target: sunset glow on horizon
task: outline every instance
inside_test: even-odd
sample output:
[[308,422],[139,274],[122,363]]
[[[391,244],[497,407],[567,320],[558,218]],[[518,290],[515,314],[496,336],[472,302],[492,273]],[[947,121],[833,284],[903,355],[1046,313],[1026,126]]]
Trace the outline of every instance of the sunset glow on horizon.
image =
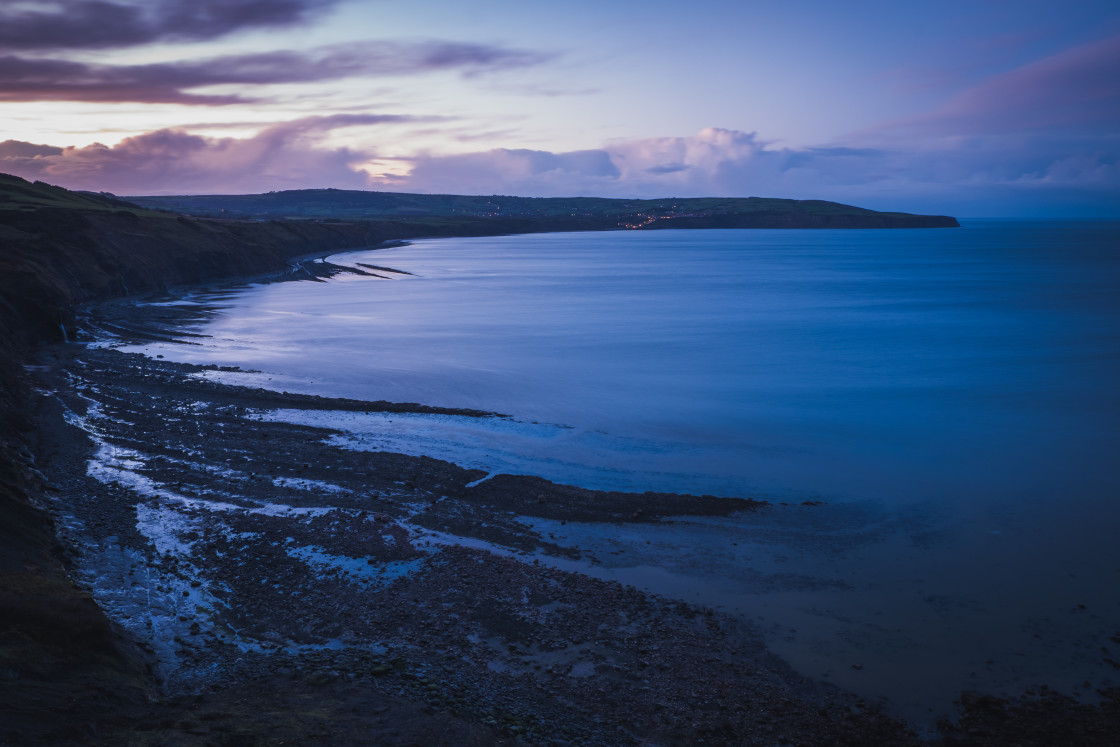
[[850,4],[703,1],[685,9],[666,2],[569,3],[545,7],[495,0],[469,4],[356,0],[37,0],[0,6],[0,171],[74,188],[129,194],[243,193],[321,187],[526,196],[762,196],[835,200],[877,209],[975,216],[1120,217],[1120,10],[1105,2],[1003,4],[952,2],[918,6],[866,1]]

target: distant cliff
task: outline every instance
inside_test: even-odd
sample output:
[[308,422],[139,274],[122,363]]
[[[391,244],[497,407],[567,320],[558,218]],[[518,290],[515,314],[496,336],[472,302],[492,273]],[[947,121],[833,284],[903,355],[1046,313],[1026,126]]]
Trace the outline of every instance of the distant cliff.
[[436,218],[526,219],[556,227],[538,230],[579,230],[565,224],[583,222],[597,230],[680,228],[892,228],[955,227],[959,223],[951,217],[875,211],[828,201],[767,198],[667,198],[646,200],[595,198],[532,198],[509,196],[438,195],[328,189],[283,191],[251,195],[148,196],[126,198],[146,207],[199,216],[277,219],[343,219],[347,220],[396,219],[420,221]]

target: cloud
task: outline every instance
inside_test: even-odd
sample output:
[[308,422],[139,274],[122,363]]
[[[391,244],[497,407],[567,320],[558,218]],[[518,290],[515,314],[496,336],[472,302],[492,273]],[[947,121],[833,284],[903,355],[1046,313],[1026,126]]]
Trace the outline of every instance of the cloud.
[[918,117],[887,124],[874,130],[880,133],[893,131],[906,134],[967,135],[1049,131],[1114,132],[1120,119],[1120,35],[1078,46],[987,79],[961,92],[933,111]]
[[396,178],[385,181],[398,187],[433,192],[512,193],[530,196],[571,195],[664,196],[668,194],[680,196],[693,193],[722,194],[739,190],[737,175],[748,173],[747,162],[759,163],[779,153],[769,150],[754,134],[709,127],[693,137],[654,138],[616,142],[602,149],[555,153],[549,151],[500,149],[456,155],[422,155],[411,159],[412,172],[403,180]]
[[801,149],[780,148],[749,133],[711,127],[690,137],[651,138],[614,142],[598,150],[563,153],[503,149],[447,156],[423,155],[411,159],[412,171],[403,177],[373,177],[374,184],[402,191],[568,196],[587,195],[625,197],[767,196],[848,202],[878,209],[974,215],[1052,214],[1059,201],[1069,203],[1063,210],[1116,215],[1120,198],[1120,134],[1108,138],[979,136],[931,145],[884,148],[835,146]]
[[324,148],[320,142],[323,135],[341,127],[414,121],[409,116],[345,114],[302,119],[271,126],[250,138],[209,138],[177,130],[161,130],[126,139],[112,147],[96,144],[80,148],[58,148],[15,141],[0,142],[0,170],[31,179],[38,179],[73,189],[108,191],[120,194],[248,193],[312,187],[366,188],[369,177],[356,167],[371,155],[346,148]]
[[[323,136],[337,128],[417,121],[413,118],[370,114],[339,114],[272,125],[250,138],[211,138],[174,130],[160,130],[125,140],[113,147],[62,148],[11,141],[0,143],[0,170],[73,188],[111,191],[119,194],[238,193],[313,187],[329,187],[439,193],[631,197],[761,196],[833,200],[876,209],[972,216],[1120,216],[1120,133],[1094,139],[1081,136],[989,135],[932,142],[923,147],[883,148],[834,146],[803,149],[784,148],[745,132],[710,127],[690,137],[645,138],[614,142],[598,149],[563,152],[521,149],[500,149],[449,155],[426,154],[387,158],[371,150],[324,147]],[[405,174],[369,174],[367,163],[390,160],[409,169]]]
[[437,41],[393,42],[383,41],[325,47],[305,52],[284,51],[224,56],[196,61],[124,66],[98,65],[71,61],[10,56],[0,57],[0,101],[105,101],[213,105],[244,103],[253,99],[240,94],[210,94],[191,92],[200,87],[224,85],[254,85],[315,82],[358,76],[401,76],[453,69],[466,76],[538,64],[548,58],[544,54],[487,45]]
[[510,193],[530,195],[553,194],[573,183],[601,186],[612,184],[620,178],[620,172],[608,153],[602,150],[590,150],[559,153],[522,149],[498,149],[490,151],[446,156],[411,158],[412,170],[407,179],[407,187],[422,191],[454,192],[475,194]]
[[55,156],[61,154],[64,149],[57,146],[41,145],[12,140],[0,142],[0,163],[9,162],[18,162],[23,159],[30,159],[47,156]]
[[336,4],[337,0],[128,0],[43,0],[34,4],[14,3],[0,9],[0,50],[66,50],[119,48],[168,41],[197,41],[213,39],[247,29],[289,26],[307,22],[324,10]]
[[218,76],[218,70],[210,74],[199,64],[124,66],[93,65],[63,60],[34,59],[6,56],[0,58],[0,101],[53,101],[128,102],[224,105],[247,101],[240,95],[209,95],[193,94],[184,89],[213,84]]
[[687,164],[679,163],[672,163],[668,164],[662,164],[649,167],[644,170],[651,174],[668,174],[677,173],[689,170],[692,167]]

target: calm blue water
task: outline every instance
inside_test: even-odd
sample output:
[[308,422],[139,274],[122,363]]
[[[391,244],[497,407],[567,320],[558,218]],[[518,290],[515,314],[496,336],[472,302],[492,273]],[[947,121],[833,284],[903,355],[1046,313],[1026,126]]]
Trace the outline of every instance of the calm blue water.
[[265,370],[270,387],[323,394],[476,408],[507,413],[522,422],[516,426],[418,418],[368,423],[369,434],[397,450],[435,452],[480,467],[532,473],[589,486],[713,493],[913,499],[935,495],[1066,487],[1094,490],[1117,485],[1110,461],[1120,426],[1120,256],[1116,225],[990,223],[953,230],[865,231],[676,231],[546,235],[425,241],[403,248],[346,255],[333,261],[365,262],[415,273],[384,280],[357,277],[259,287],[240,294],[231,310],[207,327],[213,343],[189,357]]
[[1097,688],[1117,681],[1100,652],[1120,617],[1120,457],[1120,224],[975,222],[958,229],[881,231],[777,230],[562,234],[420,241],[411,246],[338,255],[332,262],[373,264],[414,274],[255,286],[229,296],[229,308],[202,329],[212,337],[204,345],[147,347],[171,358],[260,369],[263,374],[221,375],[227,380],[319,394],[476,408],[508,413],[511,420],[287,412],[272,417],[346,428],[341,444],[436,456],[491,471],[528,473],[590,487],[757,496],[792,502],[819,497],[830,505],[738,524],[622,530],[550,526],[545,529],[600,554],[613,578],[731,608],[774,629],[769,644],[803,671],[867,694],[898,698],[912,715],[974,686],[1007,693],[1042,681],[1074,692],[1086,680]]

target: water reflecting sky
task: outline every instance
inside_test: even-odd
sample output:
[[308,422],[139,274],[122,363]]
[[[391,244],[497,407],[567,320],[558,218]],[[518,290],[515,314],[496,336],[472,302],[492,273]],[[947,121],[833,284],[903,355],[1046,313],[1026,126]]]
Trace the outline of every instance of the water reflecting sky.
[[[261,369],[262,374],[221,375],[228,380],[320,394],[476,408],[509,413],[513,420],[484,421],[436,416],[282,413],[276,417],[346,428],[341,444],[435,456],[493,471],[522,472],[592,487],[745,495],[792,501],[818,497],[833,505],[814,516],[769,519],[782,529],[720,527],[634,540],[567,529],[573,542],[620,554],[609,566],[674,568],[686,581],[625,579],[660,590],[675,586],[783,629],[770,643],[802,670],[872,695],[905,694],[914,709],[978,683],[994,689],[1044,680],[1072,687],[1089,678],[1097,687],[1114,677],[1098,652],[1109,620],[1120,620],[1120,552],[1114,539],[1120,532],[1120,224],[977,222],[959,229],[878,231],[674,231],[542,235],[421,241],[406,247],[336,256],[332,261],[378,265],[414,273],[381,279],[354,276],[250,288],[233,296],[230,308],[205,327],[206,345],[149,347],[169,357]],[[729,530],[754,550],[731,552]],[[658,559],[642,556],[648,538],[660,549]],[[851,657],[869,664],[859,671],[844,664]],[[718,558],[700,545],[725,547]]]
[[426,241],[407,247],[344,256],[345,261],[377,264],[416,273],[387,280],[343,276],[328,283],[287,283],[251,289],[206,330],[214,340],[191,357],[265,370],[280,389],[494,410],[525,420],[573,427],[569,431],[524,428],[525,448],[540,447],[536,456],[585,463],[594,455],[610,475],[578,470],[566,480],[595,486],[668,487],[695,492],[772,492],[910,498],[964,490],[968,493],[1076,485],[1087,487],[1109,477],[1111,452],[1120,430],[1120,298],[1120,252],[1115,225],[990,223],[953,230],[881,231],[682,231],[547,235]]

